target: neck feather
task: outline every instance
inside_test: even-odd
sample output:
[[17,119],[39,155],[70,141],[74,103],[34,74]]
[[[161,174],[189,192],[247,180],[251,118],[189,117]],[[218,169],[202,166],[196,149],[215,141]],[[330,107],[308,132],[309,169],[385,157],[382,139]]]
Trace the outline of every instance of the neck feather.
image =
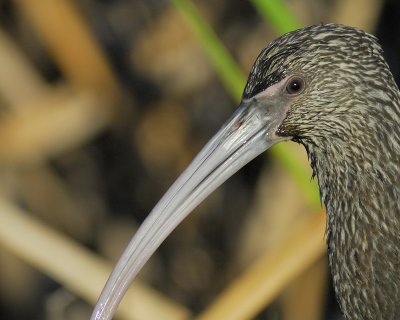
[[[375,132],[366,130],[363,137],[345,139],[314,142],[305,145],[311,161],[315,176],[317,176],[322,200],[327,210],[327,239],[330,265],[337,297],[347,319],[400,319],[400,175],[399,171],[400,157],[400,134],[382,126],[385,132]],[[386,141],[379,141],[379,137],[384,137]]]

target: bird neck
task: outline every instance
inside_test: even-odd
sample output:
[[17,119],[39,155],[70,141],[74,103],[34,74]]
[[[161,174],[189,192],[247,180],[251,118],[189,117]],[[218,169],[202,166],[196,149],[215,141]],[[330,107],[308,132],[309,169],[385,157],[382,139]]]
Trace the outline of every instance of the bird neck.
[[342,309],[347,319],[394,319],[400,318],[400,177],[399,169],[400,157],[400,140],[399,125],[395,130],[382,125],[382,133],[367,129],[362,133],[362,137],[341,137],[336,142],[334,137],[318,143],[305,144],[312,164],[314,175],[317,176],[322,200],[327,210],[327,238],[329,259],[335,290]]

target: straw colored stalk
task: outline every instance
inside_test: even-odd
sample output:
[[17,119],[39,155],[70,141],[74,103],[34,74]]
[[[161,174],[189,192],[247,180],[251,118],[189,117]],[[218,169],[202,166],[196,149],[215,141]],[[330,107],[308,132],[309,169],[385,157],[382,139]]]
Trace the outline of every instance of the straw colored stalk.
[[121,93],[113,72],[107,60],[103,54],[95,38],[81,14],[72,1],[64,0],[43,0],[39,1],[21,0],[13,0],[26,18],[32,25],[42,43],[48,50],[60,69],[71,84],[80,90],[95,92],[112,101],[116,101],[121,98]]
[[323,239],[325,227],[325,213],[311,214],[301,226],[289,231],[287,238],[272,250],[268,252],[252,265],[227,288],[198,318],[200,320],[208,320],[229,319],[231,320],[250,319],[257,315],[266,306],[272,302],[290,283],[313,265],[326,251],[326,245]]
[[107,126],[112,118],[109,108],[105,108],[99,100],[90,95],[82,94],[69,96],[62,95],[49,98],[47,101],[41,100],[41,107],[32,107],[30,112],[26,112],[21,115],[12,116],[0,122],[0,163],[5,164],[29,164],[41,162],[47,158],[66,152],[83,144]]
[[[111,265],[95,255],[77,243],[67,238],[58,232],[43,224],[26,212],[0,197],[0,241],[0,245],[24,261],[51,277],[74,293],[92,304],[95,302],[101,289],[111,270]],[[189,314],[186,309],[137,281],[130,288],[118,312],[119,316],[124,319],[146,320],[151,319],[169,319],[174,320],[187,319]]]

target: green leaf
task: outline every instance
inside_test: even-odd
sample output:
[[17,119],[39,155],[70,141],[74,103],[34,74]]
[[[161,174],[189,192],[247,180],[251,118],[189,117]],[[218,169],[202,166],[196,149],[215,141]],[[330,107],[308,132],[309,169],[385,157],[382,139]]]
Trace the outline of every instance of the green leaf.
[[301,25],[290,11],[281,0],[250,0],[254,6],[263,18],[266,23],[271,25],[277,32],[278,34],[282,34],[301,28]]

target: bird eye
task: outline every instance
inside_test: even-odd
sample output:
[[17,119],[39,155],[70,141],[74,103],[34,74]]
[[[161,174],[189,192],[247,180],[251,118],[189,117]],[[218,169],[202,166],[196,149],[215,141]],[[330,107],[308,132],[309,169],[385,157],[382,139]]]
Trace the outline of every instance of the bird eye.
[[305,83],[303,79],[299,77],[294,77],[290,79],[289,80],[286,86],[286,92],[291,95],[297,94],[301,93],[304,89],[305,85]]

